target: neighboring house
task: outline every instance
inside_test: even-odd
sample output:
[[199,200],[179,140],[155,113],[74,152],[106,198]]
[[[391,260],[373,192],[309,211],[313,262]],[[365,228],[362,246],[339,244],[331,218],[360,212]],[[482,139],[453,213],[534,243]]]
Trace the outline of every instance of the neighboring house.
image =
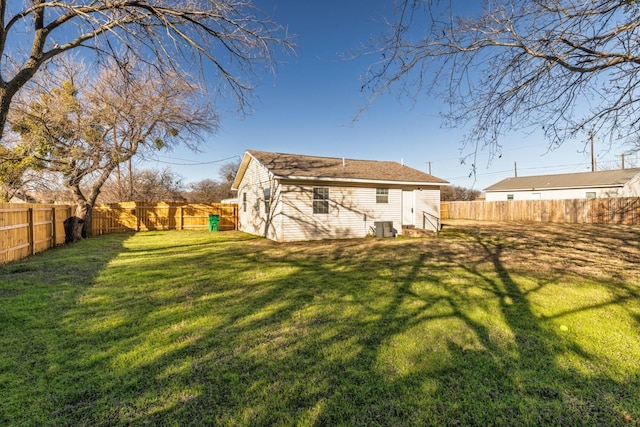
[[446,181],[396,162],[359,160],[264,152],[251,150],[245,153],[231,188],[238,191],[238,230],[281,242],[322,239],[363,237],[376,232],[376,225],[387,228],[385,235],[392,231],[402,234],[403,227],[407,227],[436,231],[439,226],[440,214],[440,186],[448,184]]
[[487,201],[522,200],[553,199],[575,199],[617,197],[640,197],[640,168],[577,173],[507,178],[491,186],[484,189]]

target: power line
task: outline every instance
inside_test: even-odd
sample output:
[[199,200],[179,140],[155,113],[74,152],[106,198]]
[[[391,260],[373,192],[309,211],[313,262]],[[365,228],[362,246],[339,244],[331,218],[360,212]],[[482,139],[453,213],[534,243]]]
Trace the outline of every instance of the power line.
[[[519,171],[535,170],[552,169],[562,169],[573,168],[577,166],[586,166],[585,163],[579,163],[575,164],[555,165],[550,166],[546,166],[523,168],[518,168]],[[476,174],[476,177],[485,177],[494,175],[498,175],[506,173],[513,173],[512,169],[504,170],[489,172],[488,173]],[[447,178],[451,180],[470,178],[466,175],[464,176],[460,176],[452,178]]]
[[[191,166],[206,165],[219,163],[227,161],[236,158],[240,158],[240,156],[236,155],[222,159],[205,162],[191,162],[190,160],[171,157],[167,157],[167,158],[175,160],[179,160],[185,162],[190,162],[188,163],[182,163],[166,161],[161,160],[157,158],[152,160],[154,160],[159,163],[173,165],[187,166]],[[156,156],[159,157],[165,157],[167,156]]]

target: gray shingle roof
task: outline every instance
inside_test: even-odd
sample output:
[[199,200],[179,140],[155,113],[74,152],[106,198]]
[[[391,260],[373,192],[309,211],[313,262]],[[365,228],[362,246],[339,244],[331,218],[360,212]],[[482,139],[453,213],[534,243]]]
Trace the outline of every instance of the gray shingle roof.
[[628,182],[640,173],[640,168],[629,169],[563,174],[531,176],[525,177],[514,177],[505,179],[484,189],[485,192],[498,191],[538,190],[551,189],[582,188],[607,187],[622,187]]
[[390,182],[407,182],[423,184],[448,184],[447,181],[396,162],[348,159],[268,152],[249,150],[248,153],[263,164],[278,178],[291,178],[341,180],[360,180]]

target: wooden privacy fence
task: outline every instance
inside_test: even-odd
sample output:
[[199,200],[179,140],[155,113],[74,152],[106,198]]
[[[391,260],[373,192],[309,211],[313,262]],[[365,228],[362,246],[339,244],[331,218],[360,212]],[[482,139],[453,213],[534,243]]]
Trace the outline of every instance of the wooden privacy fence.
[[209,214],[219,215],[218,230],[224,231],[237,229],[237,204],[205,203],[190,204],[180,203],[165,203],[123,202],[125,203],[101,204],[94,207],[92,221],[92,234],[96,235],[136,231],[167,230],[182,230],[209,229]]
[[496,221],[520,221],[566,223],[591,223],[640,225],[640,198],[601,198],[597,199],[543,200],[515,201],[503,201],[441,202],[441,219],[462,219]]
[[[209,214],[219,215],[218,229],[221,231],[237,229],[237,204],[202,203],[196,204],[172,203],[142,203],[128,202],[119,204],[98,205],[93,209],[92,234],[97,235],[123,232],[178,229],[180,230],[209,229]],[[73,215],[76,206],[37,204],[18,204],[0,203],[0,264],[20,259],[64,243],[65,239],[64,220]]]
[[23,258],[45,250],[65,242],[64,220],[72,214],[74,207],[66,205],[27,204],[18,204],[0,203],[0,263],[5,263]]

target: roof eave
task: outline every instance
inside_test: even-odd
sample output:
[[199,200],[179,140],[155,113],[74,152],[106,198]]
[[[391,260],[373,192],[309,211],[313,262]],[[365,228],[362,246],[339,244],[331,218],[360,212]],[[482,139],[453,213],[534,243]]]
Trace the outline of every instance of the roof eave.
[[242,180],[245,174],[251,159],[256,159],[247,151],[244,155],[235,178],[231,186],[231,190],[237,191]]
[[598,188],[602,188],[623,187],[627,184],[602,184],[598,185],[571,186],[561,187],[537,187],[517,188],[495,189],[490,189],[488,188],[482,191],[489,192],[495,192],[518,191],[532,191],[555,190],[564,190],[577,189]]
[[352,178],[317,177],[300,176],[292,175],[275,175],[275,178],[283,180],[315,181],[324,182],[338,182],[357,183],[380,184],[408,185],[417,186],[436,186],[449,185],[449,182],[414,181],[405,181],[383,180]]

